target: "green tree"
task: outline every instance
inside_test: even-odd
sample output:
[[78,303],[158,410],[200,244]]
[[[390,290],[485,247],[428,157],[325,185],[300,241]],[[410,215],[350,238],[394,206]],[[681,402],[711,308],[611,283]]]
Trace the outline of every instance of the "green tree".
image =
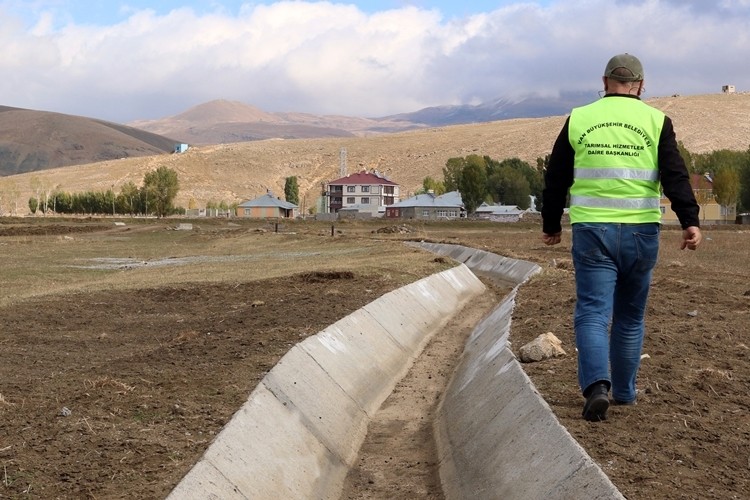
[[507,205],[516,205],[522,209],[528,209],[530,205],[530,199],[531,189],[528,181],[524,175],[518,170],[506,166],[495,172],[492,175],[488,180],[488,186],[494,202],[500,202]]
[[298,181],[296,176],[290,176],[285,179],[285,186],[284,188],[285,198],[287,202],[297,205],[299,205],[299,190]]
[[443,169],[443,175],[444,179],[443,181],[445,192],[458,191],[461,183],[461,178],[466,161],[463,157],[451,158],[447,160],[446,165]]
[[427,193],[432,192],[436,195],[440,195],[446,192],[444,183],[436,180],[429,176],[423,179],[422,188],[417,194]]
[[[541,200],[543,187],[543,179],[539,170],[532,167],[528,163],[517,158],[506,159],[500,162],[484,157],[487,164],[488,188],[494,202],[516,205],[520,208],[525,209],[529,208],[531,195],[535,196],[537,200]],[[536,163],[544,162],[540,157]]]
[[[737,176],[736,181],[738,185],[737,201],[739,212],[750,209],[750,172],[746,172],[750,169],[750,149],[743,151],[736,151],[723,149],[693,156],[695,166],[694,170],[698,173],[711,173],[714,178],[722,171],[726,169],[736,172]],[[703,206],[703,201],[699,198],[699,202]],[[726,206],[723,202],[718,203]],[[716,193],[714,185],[714,193]]]
[[72,213],[72,197],[67,192],[58,191],[54,193],[50,202],[53,207],[53,210],[57,213]]
[[35,197],[31,197],[28,202],[28,205],[30,210],[32,214],[35,214],[38,208],[38,199]]
[[708,153],[693,156],[696,173],[704,173],[709,172],[713,174],[724,168],[730,168],[738,171],[742,169],[743,165],[746,161],[747,154],[746,152],[723,149],[721,150],[715,150]]
[[537,157],[536,164],[537,162],[537,171],[541,173],[545,171],[546,170],[549,163],[549,161],[550,155],[548,154],[543,157]]
[[[737,170],[730,168],[723,168],[716,173],[713,177],[713,192],[718,203],[733,212],[737,205],[740,193],[740,178]],[[726,211],[725,218],[726,220]]]
[[742,213],[750,211],[750,149],[749,147],[745,154],[745,160],[739,171],[740,183],[740,197],[738,210]]
[[90,211],[93,215],[95,213],[98,214],[111,213],[112,209],[111,207],[112,199],[108,196],[108,192],[98,191],[100,192],[92,192],[91,195],[92,205],[91,203]]
[[111,214],[114,216],[116,212],[116,195],[113,189],[108,189],[104,194],[104,201],[107,205],[105,209],[102,210],[102,213],[106,213]]
[[144,177],[143,189],[148,201],[147,203],[146,210],[151,208],[158,217],[163,217],[168,215],[173,212],[174,208],[173,202],[179,189],[179,181],[176,171],[165,166],[161,166],[154,171],[146,173]]
[[134,214],[138,213],[142,211],[140,206],[139,191],[138,187],[130,180],[121,187],[119,198],[123,199],[120,203],[124,206],[123,213]]
[[682,157],[689,172],[696,173],[694,169],[695,169],[694,160],[692,155],[684,145],[681,141],[678,141],[678,150],[681,157]]
[[468,214],[473,214],[478,206],[482,203],[487,195],[487,172],[485,159],[477,155],[471,155],[466,157],[464,169],[461,171],[459,188],[464,206]]

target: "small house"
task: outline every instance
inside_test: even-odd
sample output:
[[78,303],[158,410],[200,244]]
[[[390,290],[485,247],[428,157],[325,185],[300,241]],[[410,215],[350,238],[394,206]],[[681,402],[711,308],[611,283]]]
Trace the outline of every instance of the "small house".
[[385,218],[398,218],[432,220],[456,219],[467,216],[465,210],[461,196],[457,190],[437,196],[432,193],[420,194],[402,201],[386,207],[385,214]]
[[255,199],[241,203],[236,210],[237,217],[260,218],[283,218],[292,219],[297,216],[298,206],[278,198],[269,191],[266,194]]
[[189,147],[190,146],[186,143],[176,143],[174,147],[174,153],[183,153],[187,151]]
[[520,221],[526,211],[521,209],[515,205],[491,205],[484,202],[475,210],[475,215],[479,218],[499,222],[516,222]]

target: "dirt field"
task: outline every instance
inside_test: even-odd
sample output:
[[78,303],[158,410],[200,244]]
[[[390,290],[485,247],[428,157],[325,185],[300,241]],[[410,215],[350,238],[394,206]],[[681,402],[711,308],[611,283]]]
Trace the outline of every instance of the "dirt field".
[[590,424],[581,419],[582,397],[577,397],[575,348],[572,330],[572,308],[575,301],[572,264],[562,249],[550,251],[556,255],[557,268],[549,271],[520,289],[511,337],[516,348],[544,331],[552,331],[561,339],[568,355],[562,359],[525,366],[533,381],[561,421],[588,452],[626,497],[634,499],[656,498],[725,499],[748,498],[750,488],[750,231],[709,231],[703,232],[708,238],[697,252],[679,251],[678,231],[664,231],[660,259],[652,286],[647,314],[647,333],[639,378],[637,405],[611,407],[608,421]]
[[[421,239],[458,243],[540,263],[546,271],[520,289],[511,338],[514,350],[541,333],[552,331],[564,342],[565,358],[524,366],[561,421],[628,498],[745,498],[750,490],[750,231],[706,228],[704,247],[693,253],[677,251],[679,232],[665,229],[647,320],[648,333],[636,407],[614,407],[607,422],[592,424],[580,419],[581,400],[576,383],[572,333],[573,279],[568,240],[553,249],[540,244],[538,227],[481,223],[412,225],[408,234],[374,234],[383,223],[339,225],[333,239],[324,225],[295,224],[284,228],[284,234],[268,233],[268,228],[230,225],[176,232],[163,221],[112,230],[111,222],[0,224],[0,251],[4,291],[0,306],[0,498],[163,498],[189,469],[267,371],[294,344],[393,288],[448,267],[431,255],[406,248],[398,240]],[[440,493],[413,487],[386,491],[379,487],[394,474],[386,462],[372,470],[364,456],[358,473],[362,484],[349,498],[440,498]],[[442,358],[440,366],[451,367],[460,350],[439,335],[424,353]],[[403,463],[396,477],[411,485],[410,468],[433,480],[436,464],[428,458]],[[439,393],[441,385],[424,372],[416,377]],[[464,336],[468,327],[458,323],[455,330]]]

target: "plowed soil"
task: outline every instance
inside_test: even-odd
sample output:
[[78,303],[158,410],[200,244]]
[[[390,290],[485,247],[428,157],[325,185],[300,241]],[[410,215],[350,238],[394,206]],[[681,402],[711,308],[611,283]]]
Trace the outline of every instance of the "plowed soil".
[[[247,266],[234,282],[170,283],[133,289],[78,290],[21,298],[0,308],[0,498],[164,498],[191,467],[264,375],[290,347],[398,285],[380,277],[396,270],[385,260],[380,269],[327,271],[315,268],[280,279],[255,280]],[[678,252],[678,231],[665,230],[647,317],[647,336],[636,407],[612,407],[608,421],[591,424],[580,419],[582,400],[576,382],[572,319],[574,293],[568,241],[552,249],[540,244],[538,227],[476,223],[421,225],[410,235],[376,235],[374,224],[342,228],[337,238],[347,238],[354,247],[365,241],[414,238],[457,243],[539,263],[545,271],[520,288],[510,337],[514,349],[550,330],[564,342],[565,357],[524,366],[556,415],[628,498],[747,498],[750,481],[750,234],[737,228],[707,230],[705,246],[696,252]],[[372,493],[359,498],[386,498],[375,482],[389,475],[368,469],[362,477]],[[320,230],[298,225],[295,238],[321,238]],[[388,498],[409,499],[416,489],[388,489]],[[25,251],[33,251],[39,227],[23,240]],[[460,351],[446,344],[451,364]]]

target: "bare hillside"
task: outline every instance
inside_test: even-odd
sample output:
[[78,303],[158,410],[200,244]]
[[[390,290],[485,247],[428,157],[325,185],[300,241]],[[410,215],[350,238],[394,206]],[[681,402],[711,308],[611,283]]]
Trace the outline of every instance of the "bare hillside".
[[[319,194],[321,183],[338,178],[340,150],[346,148],[348,173],[364,169],[377,170],[401,185],[404,197],[419,188],[424,177],[442,178],[442,169],[448,158],[477,154],[499,159],[517,157],[536,165],[536,158],[548,154],[565,116],[537,119],[519,119],[487,123],[436,128],[367,137],[352,137],[313,139],[273,140],[195,147],[183,154],[132,158],[51,170],[33,174],[44,182],[68,192],[110,189],[114,184],[116,192],[128,180],[140,185],[145,172],[163,165],[178,171],[181,187],[176,203],[186,207],[192,198],[200,207],[210,200],[231,202],[252,199],[269,189],[282,196],[285,177],[295,175],[299,179],[301,205],[310,208]],[[712,95],[655,98],[647,101],[673,117],[678,137],[692,153],[702,153],[717,149],[746,150],[750,142],[750,94]],[[3,214],[11,211],[15,199],[22,210],[31,194],[30,173],[0,179],[0,191]]]
[[89,163],[117,158],[151,155],[172,151],[175,140],[152,133],[127,126],[95,119],[56,113],[0,106],[0,175],[15,174],[63,166]]

